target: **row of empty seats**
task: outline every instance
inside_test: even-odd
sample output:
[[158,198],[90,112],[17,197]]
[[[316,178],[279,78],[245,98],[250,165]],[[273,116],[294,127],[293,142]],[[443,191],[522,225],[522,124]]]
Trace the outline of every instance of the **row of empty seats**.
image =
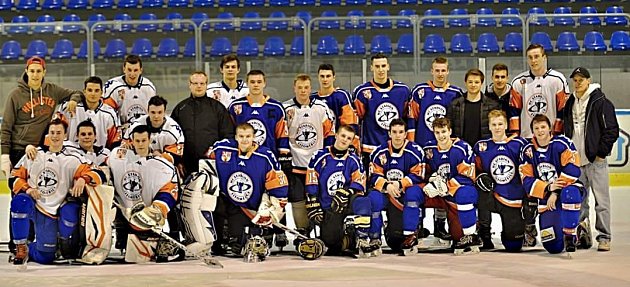
[[[49,56],[53,59],[87,58],[87,46],[85,40],[81,45],[77,54],[72,42],[66,38],[57,41],[49,55],[48,46],[44,40],[34,40],[29,43],[26,52],[22,55],[22,48],[19,42],[11,40],[4,43],[0,55],[1,60],[15,60],[23,56],[27,58],[35,55],[43,57]],[[630,51],[630,37],[627,31],[617,31],[612,33],[609,46],[600,32],[593,31],[586,33],[581,47],[573,32],[563,32],[557,38],[555,47],[559,51],[580,51],[582,47],[586,51],[608,51],[608,46],[613,51]],[[404,34],[396,41],[396,51],[390,37],[386,35],[375,35],[371,40],[369,50],[362,35],[351,35],[346,38],[343,44],[342,51],[344,55],[364,55],[368,52],[391,54],[395,51],[399,54],[414,54],[414,43],[412,34]],[[195,57],[195,39],[191,38],[187,40],[182,51],[176,38],[165,38],[160,40],[158,46],[154,48],[152,41],[146,38],[140,38],[135,40],[129,52],[144,57],[176,57],[180,55],[184,57]],[[226,37],[220,37],[214,38],[210,46],[210,52],[203,44],[203,55],[220,56],[234,52],[240,56],[259,56],[261,52],[257,38],[247,36],[240,39],[235,52],[230,40]],[[522,52],[523,48],[523,42],[522,34],[514,32],[505,35],[502,50],[496,35],[492,33],[483,33],[478,36],[476,51],[480,53]],[[262,56],[284,56],[288,54],[293,55],[304,55],[304,39],[301,35],[294,38],[288,49],[282,37],[274,36],[266,39],[262,49]],[[450,53],[471,53],[475,51],[469,34],[460,33],[453,36],[450,42]],[[338,41],[332,36],[324,36],[318,39],[316,51],[317,55],[340,55],[340,49]],[[437,34],[428,34],[423,43],[423,53],[447,53],[445,39]],[[123,39],[110,39],[106,44],[102,57],[109,58],[118,58],[128,54],[127,46]],[[531,42],[541,44],[549,51],[553,50],[551,38],[544,32],[537,32],[532,35]],[[101,55],[100,43],[94,41],[94,55],[97,57]]]

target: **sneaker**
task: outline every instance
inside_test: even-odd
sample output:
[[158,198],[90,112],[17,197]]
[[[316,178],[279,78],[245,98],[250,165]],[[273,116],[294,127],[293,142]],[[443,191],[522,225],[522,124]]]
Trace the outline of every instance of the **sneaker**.
[[597,250],[605,252],[610,251],[610,240],[604,239],[602,239],[598,241],[598,246]]
[[589,249],[591,248],[593,243],[592,240],[591,230],[588,218],[578,224],[577,228],[578,244],[577,248],[580,249]]

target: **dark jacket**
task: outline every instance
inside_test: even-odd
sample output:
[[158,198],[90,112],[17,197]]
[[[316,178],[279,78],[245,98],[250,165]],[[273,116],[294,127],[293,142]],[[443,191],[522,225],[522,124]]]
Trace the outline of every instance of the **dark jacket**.
[[[585,140],[585,153],[589,162],[594,162],[597,156],[604,158],[610,154],[614,144],[617,140],[619,136],[619,127],[615,112],[615,108],[611,101],[607,99],[601,89],[597,88],[591,92],[589,100],[586,109]],[[574,130],[573,119],[573,106],[576,100],[575,96],[573,93],[567,101],[564,110],[564,133],[568,138],[572,138]]]
[[227,138],[231,139],[234,138],[234,126],[227,110],[223,104],[209,97],[196,97],[190,96],[176,105],[171,113],[171,117],[179,124],[183,131],[185,139],[183,158],[183,162],[187,175],[198,170],[198,160],[206,157],[206,153],[211,146],[216,142]]
[[495,84],[491,84],[487,87],[485,95],[488,97],[493,99],[499,102],[501,109],[505,112],[508,117],[508,121],[510,117],[509,113],[510,105],[509,107],[510,102],[510,99],[512,88],[510,84],[506,84],[505,94],[501,95],[497,95],[494,91],[493,86]]
[[[465,96],[454,99],[447,109],[447,118],[451,121],[452,131],[452,137],[461,137],[463,133],[465,118],[464,120],[467,93]],[[501,104],[496,100],[486,96],[482,91],[481,96],[481,114],[479,115],[481,118],[481,127],[476,127],[481,129],[481,135],[480,139],[491,137],[491,133],[489,127],[488,113],[495,109],[501,109]],[[472,147],[475,143],[469,143]],[[472,128],[471,126],[466,128]]]

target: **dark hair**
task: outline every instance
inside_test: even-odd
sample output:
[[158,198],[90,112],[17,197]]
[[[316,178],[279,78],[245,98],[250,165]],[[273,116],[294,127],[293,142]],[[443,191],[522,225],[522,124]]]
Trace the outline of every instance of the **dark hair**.
[[482,84],[484,81],[484,75],[482,71],[476,68],[472,68],[474,69],[469,69],[465,75],[465,81],[467,81],[468,77],[471,76],[479,76],[481,80]]
[[387,55],[383,53],[380,53],[380,52],[372,56],[371,57],[371,62],[372,62],[376,59],[388,59]]
[[131,132],[132,140],[135,136],[135,134],[140,134],[145,133],[149,134],[149,127],[146,125],[139,125],[135,127]]
[[439,64],[448,64],[448,60],[447,58],[442,56],[437,56],[439,57],[434,58],[432,62],[432,65],[436,63]]
[[91,119],[88,118],[88,119],[81,122],[77,125],[77,136],[79,133],[79,131],[81,127],[90,127],[93,129],[93,133],[96,134],[96,128],[94,124]]
[[126,56],[123,63],[123,68],[126,63],[128,63],[133,65],[139,63],[141,69],[142,67],[142,61],[140,57],[137,55],[131,54]]
[[324,63],[326,64],[320,64],[318,68],[318,73],[323,70],[328,70],[332,71],[333,76],[335,75],[335,71],[334,68],[332,64],[328,64]]
[[224,64],[228,62],[235,61],[237,62],[237,68],[240,68],[240,61],[236,54],[232,53],[223,56],[221,61],[220,64],[220,69],[223,69]]
[[347,124],[341,124],[337,130],[337,133],[339,133],[343,130],[351,132],[354,134],[356,134],[356,132],[353,127]]
[[48,126],[48,130],[50,130],[50,127],[54,125],[62,125],[64,129],[64,133],[67,133],[68,125],[67,121],[61,118],[53,118],[50,122]]
[[167,103],[168,103],[166,99],[158,95],[154,95],[156,96],[151,97],[148,103],[148,106],[154,106],[158,107],[163,105],[166,110]]
[[102,90],[103,88],[103,82],[101,78],[99,77],[93,76],[89,76],[84,82],[84,88],[86,88],[88,83],[92,83],[99,84],[100,89]]
[[492,68],[492,73],[494,76],[494,72],[497,71],[503,71],[503,70],[509,73],[508,66],[506,64],[502,63],[496,63]]
[[398,118],[394,119],[390,122],[390,124],[389,131],[391,131],[393,126],[403,126],[404,129],[407,130],[407,126],[406,122],[402,119]]
[[526,53],[530,51],[531,50],[537,49],[541,49],[543,57],[544,55],[545,57],[546,53],[544,47],[540,44],[530,44],[526,50]]
[[534,116],[530,124],[530,129],[533,133],[533,127],[534,123],[542,122],[546,122],[548,126],[550,129],[552,128],[550,119],[545,115],[543,114],[538,114]]
[[250,130],[254,132],[255,132],[255,130],[253,126],[247,122],[243,122],[243,123],[238,124],[235,129],[236,130]]
[[434,131],[437,128],[442,128],[446,127],[450,129],[451,127],[451,123],[449,119],[445,117],[439,117],[441,118],[436,118],[432,123],[432,127]]
[[258,75],[262,75],[263,76],[263,80],[265,80],[265,75],[263,71],[261,70],[252,70],[248,72],[246,78],[248,80],[250,76]]

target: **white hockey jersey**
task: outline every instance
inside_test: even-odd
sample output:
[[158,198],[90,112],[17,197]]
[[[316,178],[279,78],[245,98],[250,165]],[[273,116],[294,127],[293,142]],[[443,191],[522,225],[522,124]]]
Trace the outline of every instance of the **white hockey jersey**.
[[163,125],[159,128],[152,128],[148,115],[142,116],[127,129],[123,137],[123,141],[131,142],[131,133],[136,126],[141,125],[146,125],[149,127],[151,140],[150,147],[152,151],[166,152],[179,157],[183,156],[184,140],[183,131],[177,122],[168,116],[166,116]]
[[207,96],[211,97],[220,102],[227,108],[235,100],[248,95],[250,91],[243,80],[237,80],[237,86],[235,89],[231,89],[222,81],[220,81],[208,84],[207,89]]
[[71,117],[69,113],[65,111],[67,106],[67,102],[63,104],[59,107],[58,111],[63,113],[69,123],[67,135],[68,135],[68,140],[74,143],[78,141],[77,131],[77,127],[81,122],[90,119],[96,128],[96,140],[95,145],[103,147],[112,147],[113,144],[121,140],[120,122],[115,110],[111,106],[104,104],[102,100],[98,107],[93,111],[88,109],[83,103],[79,103],[76,108],[75,116]]
[[105,163],[106,159],[110,154],[110,150],[104,147],[96,146],[96,144],[93,148],[94,152],[84,150],[78,143],[69,143],[67,146],[64,142],[64,146],[70,150],[75,152],[84,157],[88,160],[92,162],[95,166],[99,166]]
[[129,86],[124,79],[124,74],[113,78],[106,82],[104,85],[103,99],[105,103],[113,107],[117,112],[121,123],[124,124],[131,122],[143,115],[147,114],[148,105],[149,99],[157,94],[156,89],[152,82],[147,78],[140,76],[137,85],[133,86]]

